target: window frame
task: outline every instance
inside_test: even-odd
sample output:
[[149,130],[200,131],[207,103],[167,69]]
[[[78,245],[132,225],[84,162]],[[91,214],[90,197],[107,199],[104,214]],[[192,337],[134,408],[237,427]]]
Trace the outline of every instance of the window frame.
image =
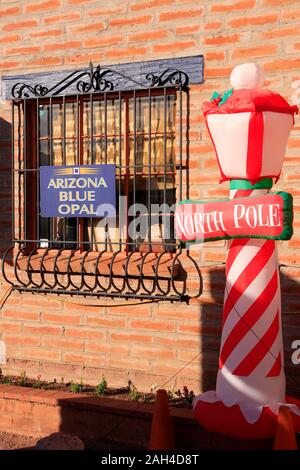
[[[119,245],[125,246],[125,252],[135,251],[129,247],[134,246],[138,243],[129,241],[128,230],[129,219],[128,214],[128,203],[130,192],[129,187],[131,178],[135,188],[136,182],[136,164],[131,165],[129,160],[130,156],[129,141],[133,137],[136,146],[137,132],[129,129],[129,102],[133,99],[135,104],[139,97],[150,99],[160,97],[164,100],[164,117],[166,121],[166,105],[168,96],[173,96],[176,105],[177,95],[175,87],[165,87],[151,90],[133,90],[122,92],[93,93],[67,97],[53,97],[24,101],[23,113],[27,118],[24,127],[24,135],[26,150],[25,155],[26,161],[25,166],[29,171],[26,183],[26,199],[24,221],[26,228],[25,238],[26,246],[26,252],[32,251],[35,243],[38,250],[41,240],[38,231],[39,223],[39,180],[38,176],[39,168],[39,146],[40,138],[36,138],[39,131],[38,118],[38,110],[40,105],[50,105],[51,111],[54,105],[61,104],[64,108],[64,114],[66,104],[75,103],[78,111],[76,135],[73,137],[77,144],[76,157],[76,164],[83,165],[84,139],[95,140],[94,134],[85,135],[83,127],[84,103],[94,103],[98,101],[122,100],[124,108],[124,122],[121,127],[125,129],[119,132],[118,139],[124,139],[124,156],[120,162],[121,167],[127,166],[124,174],[118,164],[116,178],[120,188],[120,180],[124,177],[125,192],[121,194],[127,196],[126,240],[119,241]],[[84,218],[77,218],[76,240],[65,240],[64,244],[78,244],[80,253],[85,252],[85,245],[91,244],[92,246],[97,243],[93,240],[89,241],[84,240]],[[164,177],[164,203],[166,198],[166,166],[174,166],[172,174],[175,181],[177,168],[176,153],[174,149],[174,162],[167,165],[164,160],[164,169],[161,173]],[[165,251],[163,247],[159,248],[156,241],[151,239],[151,229],[150,234],[143,244],[151,246],[146,251],[161,253]],[[164,124],[164,129],[161,133],[164,137],[164,152],[166,155],[166,136],[172,133],[176,142],[176,129],[170,132]],[[51,124],[48,139],[50,143],[50,161],[53,165],[53,133]],[[66,135],[64,129],[64,136],[61,136],[63,158],[66,162],[65,146]],[[175,238],[172,243],[162,238],[161,244],[172,244],[176,252],[179,246]],[[150,175],[148,179],[150,180],[158,173],[153,171],[154,163],[149,160],[150,170]],[[27,210],[31,201],[36,201],[33,212]],[[153,132],[149,130],[146,134],[151,142]],[[49,243],[56,243],[53,239],[53,228]],[[133,190],[134,202],[139,203],[135,200],[136,194],[136,189]],[[106,143],[109,137],[105,131],[104,138]],[[52,122],[52,110],[49,117]],[[129,171],[134,166],[134,172]],[[97,164],[93,161],[88,164]],[[151,212],[148,219],[151,221]],[[176,107],[175,109],[175,122],[176,120]],[[105,122],[107,127],[107,116]],[[65,118],[63,124],[65,129]],[[108,146],[105,144],[106,151]],[[107,112],[107,106],[104,111]]]

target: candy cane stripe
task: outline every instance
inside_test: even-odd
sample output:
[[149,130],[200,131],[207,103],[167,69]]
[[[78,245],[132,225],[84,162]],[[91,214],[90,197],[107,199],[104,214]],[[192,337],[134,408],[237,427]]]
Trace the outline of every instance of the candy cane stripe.
[[223,314],[223,324],[225,323],[228,316],[233,306],[239,298],[255,278],[262,269],[274,252],[275,246],[273,240],[267,240],[262,246],[256,255],[251,261],[243,270],[235,283],[231,288],[227,298],[225,302]]
[[224,367],[225,362],[236,346],[263,314],[267,308],[272,298],[276,293],[278,287],[277,278],[277,270],[276,268],[270,281],[266,287],[243,316],[237,322],[224,343],[221,350],[219,364],[220,368]]
[[279,316],[277,311],[275,318],[267,331],[259,341],[248,354],[241,362],[237,368],[233,372],[233,374],[243,376],[249,375],[269,352],[269,350],[272,346],[278,334],[279,330]]

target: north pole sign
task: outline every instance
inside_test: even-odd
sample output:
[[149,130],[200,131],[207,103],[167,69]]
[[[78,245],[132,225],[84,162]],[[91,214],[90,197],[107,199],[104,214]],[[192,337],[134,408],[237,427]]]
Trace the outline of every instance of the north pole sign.
[[292,198],[290,194],[283,192],[277,192],[260,196],[240,198],[213,202],[181,201],[178,206],[175,215],[175,225],[176,235],[179,240],[183,242],[202,242],[222,239],[243,238],[257,238],[286,240],[290,239],[293,233],[292,223],[293,219]]

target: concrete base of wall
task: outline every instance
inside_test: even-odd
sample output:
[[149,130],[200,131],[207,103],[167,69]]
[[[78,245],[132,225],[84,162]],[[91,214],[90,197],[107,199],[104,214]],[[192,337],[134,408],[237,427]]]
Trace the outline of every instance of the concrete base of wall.
[[[153,405],[114,399],[88,396],[83,394],[77,394],[55,391],[40,390],[24,387],[5,385],[0,385],[0,431],[7,431],[18,434],[37,436],[45,436],[58,431],[78,436],[85,444],[86,448],[93,449],[147,449],[149,441],[153,411]],[[192,410],[171,407],[170,411],[174,427],[176,450],[191,449],[272,449],[272,441],[248,441],[234,440],[218,434],[211,433],[199,426],[193,417]]]

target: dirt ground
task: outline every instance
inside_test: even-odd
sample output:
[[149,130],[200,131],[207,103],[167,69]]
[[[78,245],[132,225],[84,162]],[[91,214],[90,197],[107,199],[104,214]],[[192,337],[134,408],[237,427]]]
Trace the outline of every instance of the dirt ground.
[[4,432],[0,432],[0,450],[8,450],[21,449],[34,450],[35,445],[39,438],[30,436],[18,435],[10,433]]

